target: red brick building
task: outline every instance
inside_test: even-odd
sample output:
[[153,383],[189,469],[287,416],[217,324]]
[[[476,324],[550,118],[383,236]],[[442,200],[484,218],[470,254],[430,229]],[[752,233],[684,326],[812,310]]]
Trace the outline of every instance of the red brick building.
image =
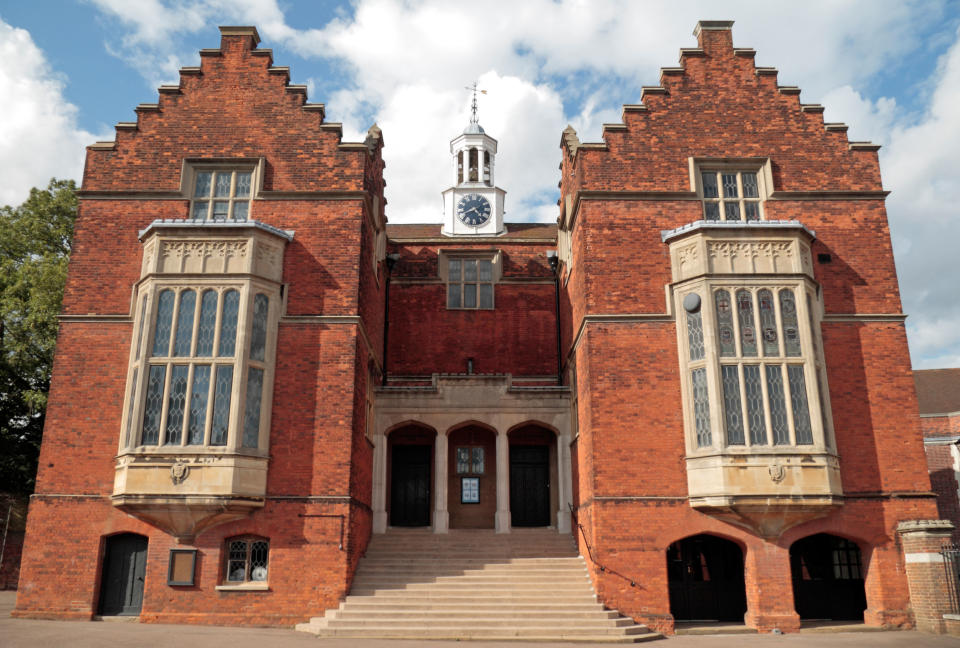
[[937,504],[940,518],[951,521],[954,525],[954,542],[960,542],[960,377],[960,369],[934,369],[930,370],[918,370],[914,372],[921,421],[921,425],[931,483],[937,495]]
[[729,22],[700,22],[693,47],[604,132],[601,143],[581,143],[571,127],[562,134],[558,225],[503,223],[505,193],[495,180],[496,141],[474,119],[452,140],[443,225],[386,225],[381,132],[373,126],[364,142],[350,144],[263,48],[253,28],[222,28],[221,48],[201,51],[201,67],[182,69],[180,85],[160,87],[159,103],[138,105],[138,122],[118,124],[116,140],[89,146],[38,478],[30,509],[16,615],[67,618],[127,613],[154,622],[294,624],[340,604],[372,542],[387,545],[401,527],[422,527],[423,538],[522,538],[525,526],[575,540],[599,602],[661,632],[684,620],[737,620],[761,631],[798,629],[803,618],[863,619],[867,624],[943,629],[932,581],[936,550],[949,533],[930,490],[875,145],[847,140],[844,124],[823,123],[821,106],[799,103],[799,88],[778,85],[775,69],[755,66],[753,50],[733,47]]

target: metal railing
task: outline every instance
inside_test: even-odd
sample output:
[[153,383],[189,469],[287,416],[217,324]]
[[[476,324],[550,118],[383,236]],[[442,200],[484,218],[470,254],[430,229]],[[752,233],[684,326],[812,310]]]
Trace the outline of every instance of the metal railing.
[[940,552],[944,559],[943,563],[946,573],[950,607],[950,613],[955,614],[960,614],[960,545],[955,544],[944,546]]
[[613,569],[607,567],[598,562],[593,555],[591,547],[585,533],[583,526],[579,521],[577,511],[573,506],[568,504],[572,515],[579,530],[591,562],[597,566],[600,572],[611,574],[619,577],[629,582],[630,587],[636,587],[636,581],[633,579]]

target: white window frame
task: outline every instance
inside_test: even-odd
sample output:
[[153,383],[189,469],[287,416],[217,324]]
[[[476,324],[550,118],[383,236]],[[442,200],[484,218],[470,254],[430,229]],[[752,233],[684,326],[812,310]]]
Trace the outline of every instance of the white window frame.
[[[727,221],[726,204],[736,204],[741,218],[729,220],[735,222],[747,222],[766,220],[765,201],[769,198],[773,188],[772,169],[769,158],[723,158],[719,159],[701,158],[689,158],[690,187],[696,194],[701,203],[701,216],[702,220]],[[744,197],[743,173],[752,173],[756,175],[757,189],[757,197]],[[714,198],[706,197],[704,188],[703,177],[704,173],[714,173],[716,178],[718,196]],[[724,197],[723,182],[723,174],[736,174],[737,197]],[[747,221],[745,203],[755,204],[757,208],[757,218]],[[718,219],[707,219],[707,204],[717,205]]]
[[[188,219],[215,222],[247,222],[253,220],[251,213],[254,200],[262,189],[264,158],[217,159],[188,159],[184,161],[181,179],[181,192],[189,201]],[[216,175],[231,173],[230,191],[228,196],[220,197],[214,196],[216,188]],[[202,197],[195,195],[196,184],[199,173],[212,173],[209,193]],[[250,187],[248,196],[237,197],[237,173],[250,173]],[[214,216],[214,202],[226,202],[228,207],[226,216]],[[200,201],[207,203],[206,213],[198,219],[195,214],[195,205]],[[246,215],[236,218],[236,208],[237,204],[246,204]]]

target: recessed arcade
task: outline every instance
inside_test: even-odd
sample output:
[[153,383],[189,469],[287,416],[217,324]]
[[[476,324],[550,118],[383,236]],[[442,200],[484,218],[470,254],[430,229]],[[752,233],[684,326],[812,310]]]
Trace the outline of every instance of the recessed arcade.
[[514,527],[545,526],[569,533],[570,524],[568,512],[570,500],[569,393],[566,388],[525,388],[513,386],[510,376],[434,376],[431,387],[386,387],[378,390],[374,407],[374,479],[373,490],[374,532],[384,533],[388,526],[429,526],[439,534],[451,529],[489,528],[507,534]]

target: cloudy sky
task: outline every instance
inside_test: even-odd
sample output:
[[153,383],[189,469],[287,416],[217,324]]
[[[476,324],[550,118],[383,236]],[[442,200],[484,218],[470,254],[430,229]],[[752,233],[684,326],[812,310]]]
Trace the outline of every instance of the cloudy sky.
[[198,49],[219,46],[218,24],[257,25],[264,47],[273,48],[275,64],[291,66],[291,83],[307,84],[311,101],[326,103],[328,121],[343,121],[346,140],[358,140],[374,121],[384,130],[390,222],[440,222],[440,190],[451,184],[447,142],[468,120],[469,93],[463,88],[476,79],[488,93],[480,98],[480,122],[500,143],[496,181],[509,192],[508,221],[554,221],[556,210],[560,131],[570,122],[584,141],[599,141],[602,122],[619,122],[622,103],[638,103],[641,85],[657,85],[659,67],[677,65],[678,48],[696,46],[691,30],[699,19],[733,19],[735,45],[757,49],[757,65],[778,67],[780,84],[801,86],[803,102],[824,104],[826,120],[849,123],[849,139],[878,142],[885,188],[893,192],[887,204],[915,368],[960,367],[960,274],[957,249],[960,225],[960,0],[807,0],[801,3],[760,1],[516,0],[357,0],[345,3],[284,0],[0,0],[0,204],[19,204],[32,186],[44,186],[51,176],[80,179],[85,145],[99,139],[113,139],[113,123],[135,120],[134,106],[156,101],[156,87],[178,80],[178,67],[199,64]]

